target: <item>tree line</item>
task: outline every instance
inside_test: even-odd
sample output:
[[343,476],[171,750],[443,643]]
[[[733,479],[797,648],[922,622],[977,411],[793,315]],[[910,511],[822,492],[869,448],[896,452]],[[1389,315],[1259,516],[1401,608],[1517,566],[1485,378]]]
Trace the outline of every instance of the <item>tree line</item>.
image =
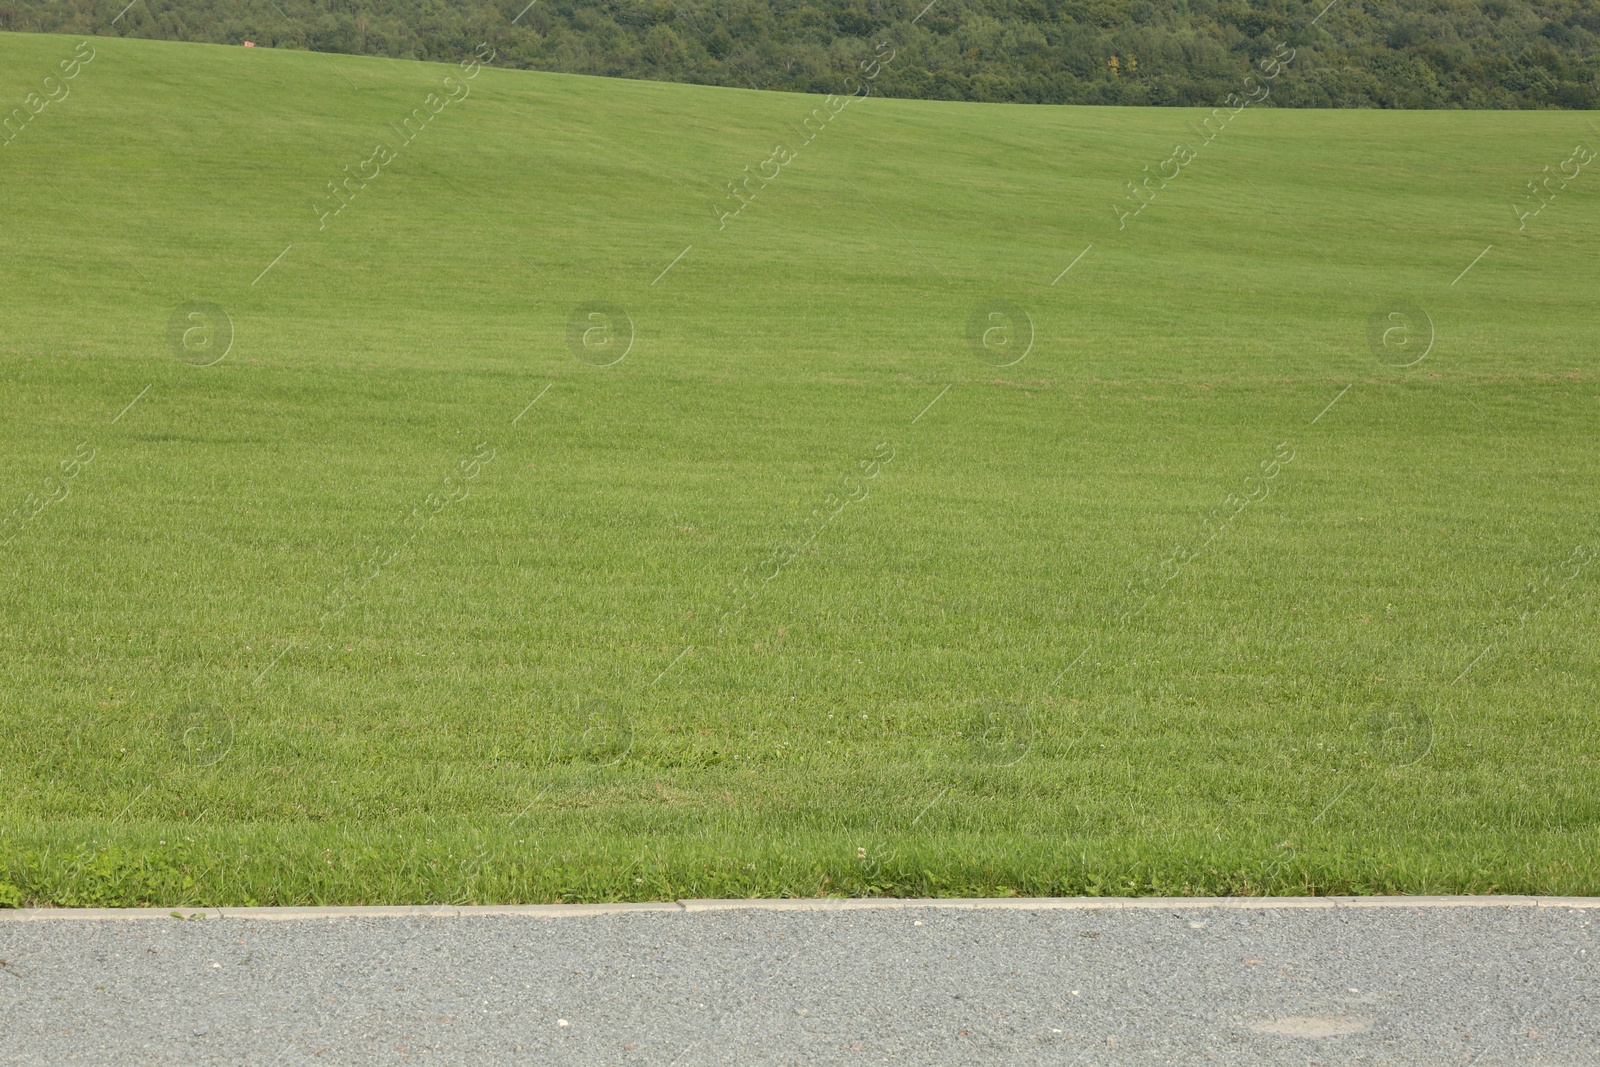
[[0,0],[0,29],[238,44],[454,62],[485,41],[494,45],[495,65],[573,73],[817,93],[839,92],[842,81],[889,46],[895,55],[872,84],[879,95],[947,100],[1118,105],[1212,106],[1283,45],[1294,50],[1293,76],[1278,79],[1268,106],[1404,108],[1593,109],[1600,100],[1600,6],[1592,0],[1048,0],[717,0],[535,0],[360,0],[139,0],[124,9],[125,0]]

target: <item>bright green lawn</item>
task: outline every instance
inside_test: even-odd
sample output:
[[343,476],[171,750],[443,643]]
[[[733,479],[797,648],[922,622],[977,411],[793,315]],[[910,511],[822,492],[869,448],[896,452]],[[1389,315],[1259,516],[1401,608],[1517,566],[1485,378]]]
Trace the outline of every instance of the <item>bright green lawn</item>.
[[[313,203],[456,68],[392,61],[104,39],[69,87],[0,152],[0,509],[22,508],[0,538],[0,893],[16,903],[180,905],[580,900],[796,894],[1475,892],[1600,893],[1596,725],[1600,628],[1595,311],[1600,174],[1582,173],[1519,233],[1511,204],[1598,132],[1586,114],[1245,111],[1121,232],[1111,205],[1193,133],[1196,112],[868,101],[851,103],[722,231],[709,205],[822,102],[800,96],[487,70],[320,232]],[[0,34],[0,106],[19,105],[77,44],[68,38]],[[625,308],[637,334],[625,360],[595,367],[568,348],[568,317],[599,302]],[[1408,303],[1426,309],[1437,336],[1424,361],[1398,370],[1368,344],[1368,316]],[[1037,339],[1021,363],[995,368],[967,343],[969,317],[999,303],[1027,310]],[[222,305],[233,322],[233,349],[216,365],[168,346],[169,317],[190,300]]]

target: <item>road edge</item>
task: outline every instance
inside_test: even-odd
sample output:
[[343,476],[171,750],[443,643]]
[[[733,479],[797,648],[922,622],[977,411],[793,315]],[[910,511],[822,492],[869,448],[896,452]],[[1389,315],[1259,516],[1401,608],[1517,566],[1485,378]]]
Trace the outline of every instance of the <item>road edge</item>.
[[491,916],[515,916],[553,920],[618,914],[660,912],[684,914],[729,911],[983,910],[1076,910],[1091,911],[1228,909],[1249,911],[1394,908],[1527,908],[1600,909],[1600,897],[1484,896],[1232,897],[925,898],[688,899],[664,902],[573,904],[179,908],[56,908],[0,909],[0,922],[230,919],[284,921],[361,918],[469,918]]

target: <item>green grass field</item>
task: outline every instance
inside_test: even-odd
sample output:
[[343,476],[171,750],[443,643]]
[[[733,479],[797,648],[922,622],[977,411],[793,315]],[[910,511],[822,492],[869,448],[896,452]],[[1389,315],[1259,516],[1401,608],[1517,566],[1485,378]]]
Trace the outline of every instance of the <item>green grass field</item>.
[[[487,902],[838,894],[1600,893],[1596,290],[1600,173],[1571,176],[1519,230],[1514,203],[1600,135],[1588,114],[1246,110],[1205,145],[1198,112],[853,100],[835,115],[817,97],[105,38],[65,82],[76,38],[0,34],[0,110],[24,109],[0,157],[0,902],[115,905]],[[1171,169],[1178,142],[1194,156],[1134,217],[1125,184]]]

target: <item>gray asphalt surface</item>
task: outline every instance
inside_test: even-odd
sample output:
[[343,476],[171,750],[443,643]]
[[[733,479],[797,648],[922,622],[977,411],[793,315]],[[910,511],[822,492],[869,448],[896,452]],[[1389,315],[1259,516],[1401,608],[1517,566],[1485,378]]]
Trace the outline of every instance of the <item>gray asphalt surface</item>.
[[0,1063],[301,1064],[425,1061],[470,1064],[1101,1064],[1567,1064],[1600,1065],[1600,994],[1595,966],[1600,909],[1481,907],[1244,910],[1199,906],[1157,910],[900,909],[668,911],[548,918],[517,915],[29,921],[0,920]]

